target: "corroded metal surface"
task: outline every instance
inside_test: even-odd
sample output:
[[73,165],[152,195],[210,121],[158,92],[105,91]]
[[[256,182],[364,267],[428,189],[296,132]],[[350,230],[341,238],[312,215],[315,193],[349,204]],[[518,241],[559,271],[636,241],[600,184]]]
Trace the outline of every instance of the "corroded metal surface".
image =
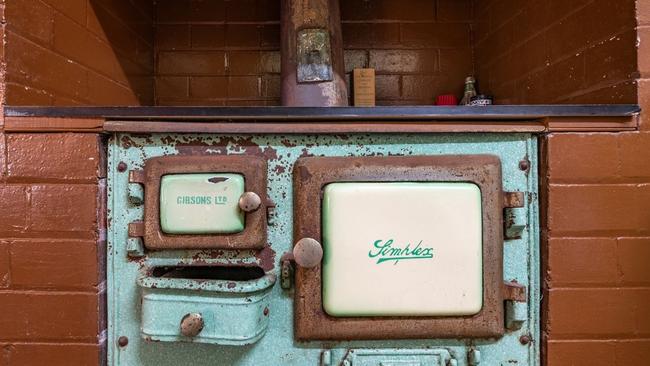
[[339,0],[282,0],[281,25],[281,41],[282,105],[287,106],[306,106],[315,107],[348,106],[348,93],[345,81],[339,4]]
[[492,338],[501,336],[504,332],[503,299],[503,247],[502,214],[503,210],[501,164],[497,155],[457,155],[451,156],[371,157],[311,157],[299,159],[294,168],[294,241],[307,237],[321,240],[321,189],[331,182],[388,182],[411,181],[472,182],[481,189],[483,233],[483,308],[475,316],[455,317],[332,317],[326,314],[322,306],[322,284],[321,267],[307,268],[299,266],[296,270],[295,334],[298,339],[340,340],[355,339],[455,338]]
[[266,217],[265,210],[252,210],[245,215],[246,226],[241,233],[227,234],[198,235],[166,234],[161,230],[160,221],[160,183],[161,177],[167,174],[192,173],[218,173],[225,172],[243,174],[247,190],[253,192],[259,192],[259,195],[266,197],[267,184],[266,175],[266,161],[258,157],[250,156],[227,156],[217,157],[195,156],[169,156],[153,158],[146,161],[144,169],[145,175],[144,245],[150,249],[193,248],[244,249],[263,248],[266,244]]
[[[399,356],[386,361],[414,362],[406,353],[423,349],[446,350],[459,366],[467,366],[469,350],[480,350],[482,365],[515,364],[525,366],[538,366],[540,342],[534,341],[522,345],[520,337],[539,340],[539,283],[537,235],[537,154],[535,138],[527,134],[446,134],[258,135],[210,135],[168,134],[118,135],[111,137],[108,164],[108,310],[109,321],[108,340],[109,364],[124,366],[152,365],[165,366],[184,364],[190,359],[193,366],[224,365],[281,365],[298,366],[319,365],[322,360],[329,360],[331,366],[341,364],[350,350],[395,350]],[[292,333],[294,303],[299,304],[301,299],[294,300],[292,289],[284,290],[277,283],[268,293],[268,308],[257,308],[254,315],[268,318],[266,334],[253,345],[236,347],[188,342],[156,342],[141,336],[143,287],[138,286],[138,277],[147,276],[148,269],[163,266],[184,266],[261,267],[266,274],[281,276],[281,263],[288,263],[279,254],[291,252],[294,243],[293,170],[297,158],[309,156],[379,156],[445,155],[470,154],[495,154],[501,159],[503,191],[524,191],[527,225],[519,238],[508,241],[503,250],[503,281],[514,280],[527,287],[528,318],[519,330],[507,331],[500,339],[479,339],[473,338],[443,339],[316,341],[296,341]],[[171,155],[198,156],[255,156],[266,160],[267,198],[275,202],[274,225],[267,227],[268,245],[260,250],[178,249],[159,251],[145,251],[142,257],[128,257],[128,223],[144,219],[144,206],[134,206],[128,200],[128,169],[144,169],[145,161],[151,158]],[[531,160],[528,173],[519,169],[519,163],[526,155]],[[185,311],[169,326],[180,336],[179,321],[190,311]],[[238,314],[231,317],[240,323],[242,319],[255,320],[252,316]],[[119,346],[119,337],[128,337],[128,346]],[[123,172],[116,168],[122,161],[129,167]],[[283,266],[289,279],[292,266]],[[163,278],[153,278],[158,286],[164,283]],[[226,291],[217,296],[228,296]]]

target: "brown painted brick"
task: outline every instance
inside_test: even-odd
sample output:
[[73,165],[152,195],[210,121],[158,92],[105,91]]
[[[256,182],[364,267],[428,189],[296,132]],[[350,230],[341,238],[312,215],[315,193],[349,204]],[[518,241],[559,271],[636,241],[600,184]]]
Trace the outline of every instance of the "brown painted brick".
[[370,50],[369,55],[371,68],[375,68],[378,73],[432,73],[438,69],[438,53],[434,50]]
[[437,21],[444,22],[473,22],[473,0],[437,0]]
[[403,94],[404,98],[420,100],[424,104],[433,104],[437,95],[437,85],[438,78],[433,76],[423,75],[406,75],[402,77],[403,87]]
[[621,174],[627,178],[635,178],[647,181],[650,179],[650,159],[646,158],[650,155],[650,133],[622,133],[619,137],[620,157]]
[[12,286],[35,288],[45,288],[76,289],[80,288],[91,289],[98,284],[98,261],[97,245],[94,241],[58,240],[29,240],[9,241],[11,257],[11,278]]
[[356,68],[368,68],[368,55],[367,51],[363,50],[346,50],[344,54],[345,68],[345,72],[348,73],[352,72]]
[[602,233],[650,233],[650,216],[648,216],[646,207],[650,207],[650,184],[633,185],[551,185],[549,190],[548,219],[549,230],[552,236],[564,235],[578,235]]
[[589,339],[595,337],[635,336],[646,337],[650,334],[650,319],[647,315],[647,310],[650,306],[650,289],[550,289],[549,294],[548,330],[551,339]]
[[7,167],[6,166],[6,136],[3,132],[4,119],[0,111],[0,182],[3,182],[5,180],[7,172],[6,171]]
[[400,85],[401,83],[399,75],[376,75],[376,99],[399,99],[401,96],[401,90]]
[[[78,65],[71,63],[65,58],[37,45],[31,43],[11,32],[6,32],[7,44],[13,44],[6,51],[6,58],[14,61],[7,64],[7,81],[14,82],[74,98],[78,100],[84,100],[88,93],[87,73],[80,69]],[[11,95],[6,103],[11,104]],[[31,70],[27,74],[22,70]]]
[[619,365],[616,361],[616,353],[615,355],[616,346],[615,342],[607,341],[569,341],[556,340],[548,342],[547,351],[548,356],[546,362],[546,366],[606,366]]
[[550,341],[548,344],[548,353],[547,366],[618,366],[645,365],[650,355],[650,341],[646,340],[635,340],[591,340],[577,341],[573,340],[567,341]]
[[279,21],[280,17],[280,2],[272,0],[242,0],[238,1],[226,1],[226,20],[230,22],[246,22]]
[[616,349],[615,354],[617,363],[616,364],[617,366],[636,365],[642,365],[648,362],[650,358],[650,341],[646,339],[642,340],[623,340],[616,343]]
[[87,2],[86,0],[42,0],[43,2],[76,21],[81,24],[84,24],[86,20]]
[[87,366],[100,365],[105,361],[101,360],[102,354],[101,346],[94,344],[44,344],[23,343],[12,345],[8,347],[9,353],[10,366],[57,365],[70,365]]
[[163,52],[159,53],[158,68],[160,75],[225,75],[225,56],[224,52],[216,51],[195,51],[193,52],[187,52],[177,53]]
[[234,76],[228,78],[228,98],[258,98],[261,94],[261,85],[260,78],[253,76]]
[[281,36],[280,27],[278,24],[265,24],[258,27],[260,34],[260,46],[264,48],[279,49],[280,45]]
[[27,188],[20,185],[12,185],[0,184],[0,215],[2,218],[0,221],[0,232],[17,232],[25,230],[27,225],[28,203]]
[[650,25],[650,3],[646,1],[638,1],[636,2],[637,12],[637,18],[639,25]]
[[343,46],[346,48],[367,48],[372,47],[372,42],[371,29],[372,25],[368,23],[342,23],[342,30]]
[[11,134],[7,136],[8,175],[9,179],[34,181],[57,180],[67,180],[96,181],[98,173],[99,155],[98,136],[94,134],[51,133],[53,134]]
[[[638,86],[637,91],[638,104],[642,106],[646,106],[650,105],[650,79],[644,78],[638,80],[637,83]],[[642,131],[650,131],[650,113],[643,112],[640,114],[639,121],[640,124],[639,129]]]
[[406,46],[411,47],[416,47],[437,48],[441,47],[462,48],[466,48],[471,46],[470,41],[470,25],[467,23],[453,23],[449,24],[431,23],[405,23],[400,26],[401,36],[401,43]]
[[262,77],[262,89],[261,96],[267,98],[281,98],[281,77],[278,75],[267,75]]
[[620,280],[616,261],[617,243],[615,238],[586,238],[582,239],[570,238],[561,238],[548,240],[548,267],[547,274],[550,287],[562,287],[579,286],[589,284],[617,284]]
[[[53,23],[54,11],[40,0],[23,0],[21,1],[9,1],[5,9],[5,15],[8,22],[7,25],[9,30],[36,41],[40,44],[45,45],[50,44],[53,32]],[[28,13],[30,16],[23,16]]]
[[228,77],[222,76],[224,77],[192,77],[190,81],[190,96],[193,98],[226,98],[228,95]]
[[[153,99],[152,90],[153,86],[151,78],[145,78],[146,82],[142,85],[147,85],[144,90],[131,89],[127,85],[119,83],[111,79],[96,73],[88,73],[88,84],[93,86],[89,90],[87,96],[91,100],[93,105],[104,106],[120,105],[125,106],[137,106],[143,104],[148,104]],[[138,83],[138,78],[131,78],[128,84],[134,84]]]
[[[650,66],[643,65],[644,56],[639,56],[639,62],[638,69],[635,62],[630,62],[630,60],[635,60],[637,53],[636,43],[637,39],[637,33],[633,28],[628,31],[611,38],[585,51],[586,63],[586,80],[588,85],[594,85],[606,83],[612,83],[612,81],[636,79],[639,73],[650,73]],[[650,48],[644,49],[644,43],[642,41],[638,51],[638,55],[649,54]],[[650,42],[650,31],[648,34],[648,42]]]
[[9,242],[2,240],[0,240],[0,289],[8,287],[10,284],[10,259]]
[[229,75],[257,75],[262,73],[261,54],[259,51],[233,51],[228,53],[228,71]]
[[254,48],[259,47],[261,38],[260,36],[261,26],[254,24],[227,24],[225,31],[226,33],[226,45],[230,47],[243,47]]
[[404,2],[397,2],[393,0],[373,0],[371,3],[374,8],[372,16],[373,15],[375,19],[388,20],[428,20],[435,19],[436,13],[436,1],[426,0],[410,0],[408,6],[404,6]]
[[619,264],[623,282],[628,285],[642,285],[646,286],[650,285],[650,238],[619,238],[617,251]]
[[226,44],[226,38],[225,27],[222,25],[195,25],[191,25],[191,47],[195,49],[215,49],[224,47]]
[[192,0],[160,0],[156,2],[156,17],[161,22],[196,21],[225,21],[225,0],[196,1]]
[[93,185],[34,185],[31,189],[30,221],[27,230],[34,232],[77,232],[94,233],[97,227],[97,186]]
[[156,97],[189,97],[189,77],[155,77]]
[[345,0],[347,1],[342,1],[340,5],[341,9],[341,17],[343,21],[348,20],[368,20],[374,18],[374,8],[375,2],[359,0]]
[[190,48],[190,25],[172,25],[160,24],[156,26],[156,46],[161,50],[175,50],[177,49],[182,50]]
[[0,292],[0,313],[13,315],[0,317],[0,340],[11,340],[26,341],[30,340],[47,341],[57,341],[72,340],[92,342],[96,342],[98,333],[98,296],[94,293],[75,293],[19,292]]
[[551,163],[548,167],[548,174],[551,182],[589,182],[607,180],[618,175],[619,157],[617,134],[550,134],[547,141],[547,158]]

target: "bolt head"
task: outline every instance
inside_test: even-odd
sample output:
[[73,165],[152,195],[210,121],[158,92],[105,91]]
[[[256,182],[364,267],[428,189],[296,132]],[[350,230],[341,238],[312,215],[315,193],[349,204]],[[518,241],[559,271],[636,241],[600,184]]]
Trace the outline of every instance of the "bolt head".
[[529,170],[530,166],[530,162],[527,160],[521,160],[519,163],[519,169],[523,171],[525,171]]
[[117,166],[117,170],[120,172],[125,172],[127,169],[127,165],[126,163],[121,161],[122,162],[119,162]]
[[523,345],[527,345],[532,342],[532,338],[528,335],[522,335],[519,339],[520,343]]
[[124,347],[128,345],[129,339],[128,341],[128,337],[124,336],[120,336],[118,339],[118,342],[117,342],[120,347]]

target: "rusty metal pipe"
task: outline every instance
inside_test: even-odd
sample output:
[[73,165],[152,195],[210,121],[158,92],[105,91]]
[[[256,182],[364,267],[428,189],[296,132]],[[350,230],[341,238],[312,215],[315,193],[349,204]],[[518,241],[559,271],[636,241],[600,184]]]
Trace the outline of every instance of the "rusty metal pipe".
[[282,0],[281,5],[281,42],[282,102],[283,106],[319,106],[323,107],[348,105],[348,94],[344,76],[344,64],[339,4],[339,0]]

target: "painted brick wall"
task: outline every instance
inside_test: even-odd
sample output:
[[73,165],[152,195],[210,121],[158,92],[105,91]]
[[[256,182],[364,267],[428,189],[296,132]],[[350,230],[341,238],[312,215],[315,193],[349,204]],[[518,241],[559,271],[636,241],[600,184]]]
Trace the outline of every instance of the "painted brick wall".
[[103,363],[105,346],[105,284],[104,263],[105,241],[100,231],[104,226],[100,210],[104,181],[100,167],[100,140],[96,134],[6,134],[0,129],[0,229],[0,313],[4,314],[0,319],[0,365],[9,366],[46,364],[51,365],[95,365]]
[[[160,105],[277,105],[280,101],[280,47],[279,0],[215,0],[208,2],[192,0],[161,0],[157,2],[156,51],[156,102]],[[462,94],[463,78],[473,73],[470,28],[472,17],[472,0],[406,0],[398,2],[390,0],[347,0],[341,2],[347,77],[354,67],[374,67],[377,71],[377,98],[379,104],[432,104],[436,95],[444,93]]]
[[[547,208],[544,223],[545,288],[544,292],[546,364],[550,366],[613,366],[646,365],[650,356],[650,224],[650,113],[642,112],[640,120],[640,131],[614,134],[588,134],[584,133],[552,134],[544,141],[545,155],[548,165],[544,180],[548,185],[545,190]],[[638,56],[638,100],[644,111],[650,108],[650,2],[639,0],[637,6],[639,47]]]
[[278,105],[280,96],[280,49],[279,0],[202,1],[190,0],[159,0],[156,5],[156,104],[161,105]]
[[21,0],[7,2],[6,10],[7,26],[6,40],[8,65],[7,74],[7,104],[12,105],[137,105],[153,103],[153,29],[151,0]]
[[523,1],[475,0],[475,50],[477,75],[483,92],[494,95],[498,104],[635,103],[637,70],[635,49],[636,35],[634,18],[635,10],[635,0],[535,0]]

